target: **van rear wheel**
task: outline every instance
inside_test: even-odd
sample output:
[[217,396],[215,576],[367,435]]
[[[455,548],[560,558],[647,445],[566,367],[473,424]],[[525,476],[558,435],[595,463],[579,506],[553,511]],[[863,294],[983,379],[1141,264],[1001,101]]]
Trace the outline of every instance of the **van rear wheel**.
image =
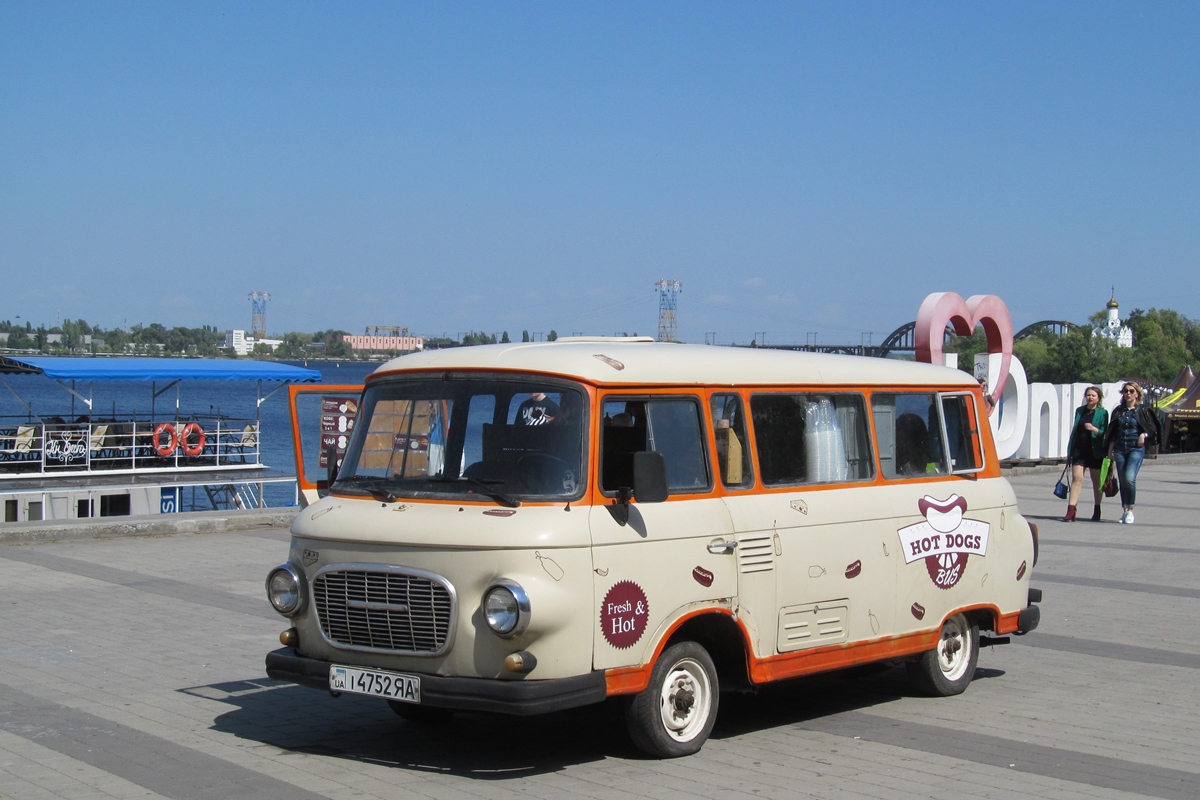
[[640,750],[659,758],[673,758],[692,754],[699,751],[711,733],[716,717],[719,698],[719,686],[714,664],[706,650],[696,642],[684,641],[668,647],[656,663],[647,689],[631,698],[626,710],[626,723],[632,740]]
[[936,649],[924,653],[915,661],[906,663],[909,680],[921,691],[932,696],[950,696],[962,693],[972,680],[977,664],[979,652],[979,626],[961,613],[947,619],[943,625]]

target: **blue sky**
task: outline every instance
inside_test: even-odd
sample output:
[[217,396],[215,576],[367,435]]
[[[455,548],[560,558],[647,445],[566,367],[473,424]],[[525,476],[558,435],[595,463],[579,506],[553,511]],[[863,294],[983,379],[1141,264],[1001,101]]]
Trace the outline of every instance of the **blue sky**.
[[0,1],[0,318],[52,325],[65,317],[112,327],[142,323],[249,328],[251,290],[268,291],[271,333],[398,324],[420,334],[456,336],[463,332],[656,333],[659,278],[683,281],[677,309],[680,339],[745,342],[763,332],[767,342],[878,343],[935,291],[1000,295],[1018,327],[1044,318],[1085,322],[1116,291],[1123,311],[1158,306],[1200,318],[1200,146],[1200,3],[814,3],[36,3]]

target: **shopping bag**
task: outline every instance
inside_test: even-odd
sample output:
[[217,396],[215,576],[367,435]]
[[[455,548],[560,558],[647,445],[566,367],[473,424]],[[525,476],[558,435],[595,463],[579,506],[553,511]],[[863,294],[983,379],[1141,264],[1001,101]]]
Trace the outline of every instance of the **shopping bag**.
[[1064,467],[1059,479],[1054,488],[1053,492],[1055,496],[1061,499],[1066,499],[1069,491],[1068,486],[1064,481],[1065,474],[1069,466],[1069,461]]
[[1108,458],[1104,458],[1102,464],[1100,479],[1103,493],[1106,497],[1113,497],[1117,495],[1119,491],[1119,485],[1117,477],[1116,470],[1112,468],[1112,461]]

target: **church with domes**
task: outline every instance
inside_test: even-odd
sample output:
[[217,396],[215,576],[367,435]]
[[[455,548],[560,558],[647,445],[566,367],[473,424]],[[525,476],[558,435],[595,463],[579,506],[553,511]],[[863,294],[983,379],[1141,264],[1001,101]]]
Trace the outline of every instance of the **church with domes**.
[[1118,304],[1115,298],[1115,289],[1114,287],[1112,298],[1106,305],[1107,313],[1107,318],[1103,326],[1093,329],[1093,335],[1107,338],[1119,347],[1133,348],[1133,330],[1127,326],[1123,326],[1119,315]]

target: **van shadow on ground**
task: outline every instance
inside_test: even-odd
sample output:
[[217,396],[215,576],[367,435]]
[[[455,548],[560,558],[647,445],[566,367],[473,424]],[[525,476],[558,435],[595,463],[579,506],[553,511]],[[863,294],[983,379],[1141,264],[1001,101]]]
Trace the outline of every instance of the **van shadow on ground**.
[[[450,774],[482,780],[501,780],[554,772],[566,767],[610,758],[639,759],[646,757],[629,743],[621,707],[616,701],[532,718],[458,712],[443,722],[415,723],[399,719],[382,700],[344,694],[338,699],[317,691],[263,678],[188,688],[181,692],[232,705],[233,709],[215,718],[213,729],[292,752],[388,766],[417,773]],[[795,680],[766,687],[756,694],[724,694],[712,739],[719,740],[885,704],[914,694],[901,668],[880,671],[858,670]],[[1003,675],[999,670],[978,669],[976,679]]]

